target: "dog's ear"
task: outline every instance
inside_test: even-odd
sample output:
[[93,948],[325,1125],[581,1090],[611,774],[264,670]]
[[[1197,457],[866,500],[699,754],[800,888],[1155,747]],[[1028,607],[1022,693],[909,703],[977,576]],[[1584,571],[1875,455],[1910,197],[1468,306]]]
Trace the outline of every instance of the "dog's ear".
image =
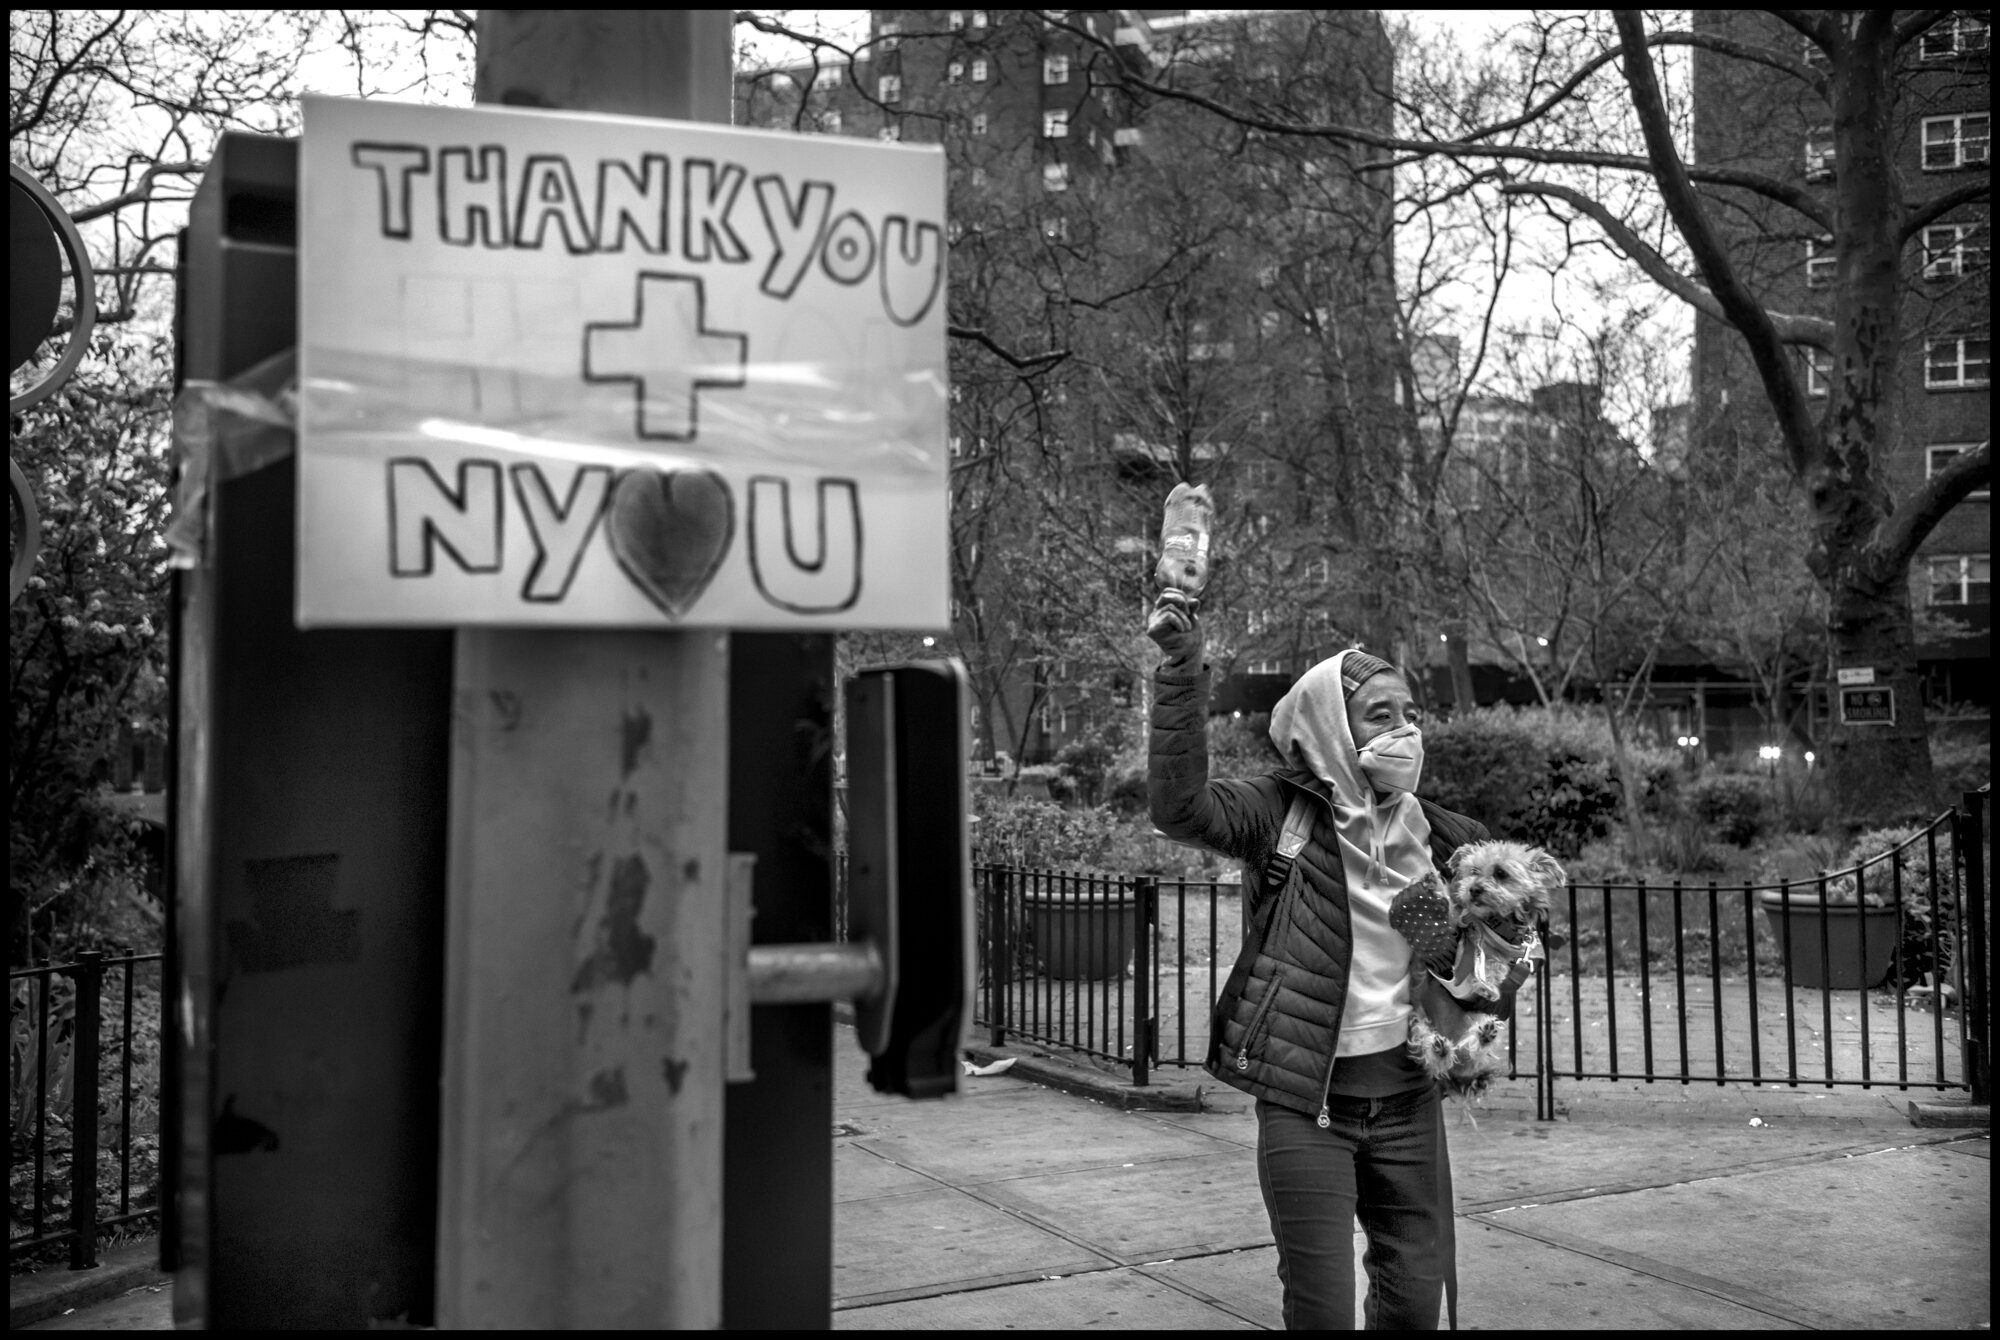
[[1537,881],[1552,887],[1560,887],[1567,883],[1566,871],[1549,852],[1536,847],[1527,864],[1527,868]]
[[1479,844],[1463,844],[1453,851],[1447,862],[1450,872],[1455,876],[1462,872],[1464,862],[1469,855],[1473,853]]

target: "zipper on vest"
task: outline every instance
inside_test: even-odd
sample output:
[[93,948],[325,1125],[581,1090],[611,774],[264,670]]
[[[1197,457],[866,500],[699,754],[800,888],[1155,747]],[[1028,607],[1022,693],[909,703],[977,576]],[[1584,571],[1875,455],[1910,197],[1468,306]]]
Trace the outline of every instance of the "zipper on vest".
[[1323,1088],[1321,1108],[1317,1118],[1317,1124],[1320,1129],[1330,1129],[1330,1086],[1337,1060],[1337,1037],[1336,1039],[1336,1055],[1330,1060]]
[[1248,1047],[1256,1037],[1260,1026],[1276,1000],[1283,975],[1282,966],[1274,963],[1271,981],[1266,997],[1262,1000],[1247,1029],[1244,1041],[1236,1059],[1236,1067],[1239,1072],[1247,1072],[1249,1065]]

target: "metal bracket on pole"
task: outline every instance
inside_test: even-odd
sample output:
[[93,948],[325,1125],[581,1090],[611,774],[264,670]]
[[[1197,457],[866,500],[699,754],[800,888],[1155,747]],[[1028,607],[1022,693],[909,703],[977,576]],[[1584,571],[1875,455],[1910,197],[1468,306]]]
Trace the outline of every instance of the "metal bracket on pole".
[[762,1004],[812,1003],[851,1000],[861,1009],[881,1010],[891,977],[885,947],[873,939],[842,943],[803,943],[751,946],[751,926],[754,919],[754,854],[730,853],[726,886],[728,939],[725,1010],[727,1082],[738,1083],[756,1079],[751,1060],[751,1006]]

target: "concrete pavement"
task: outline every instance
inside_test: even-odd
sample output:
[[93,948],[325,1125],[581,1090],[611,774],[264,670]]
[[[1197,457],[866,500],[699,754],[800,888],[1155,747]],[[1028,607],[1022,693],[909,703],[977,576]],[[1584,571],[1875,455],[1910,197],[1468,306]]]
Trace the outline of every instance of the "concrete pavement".
[[[1989,1324],[1990,1188],[1986,1131],[1913,1127],[1908,1094],[1753,1090],[1745,1086],[1564,1082],[1562,1120],[1536,1123],[1531,1086],[1501,1085],[1476,1122],[1455,1116],[1450,1138],[1459,1206],[1460,1324],[1469,1328],[1966,1328]],[[851,1027],[837,1027],[834,1324],[837,1329],[1276,1328],[1281,1322],[1274,1248],[1255,1179],[1255,1119],[1244,1097],[1187,1072],[1162,1071],[1158,1094],[1183,1110],[1127,1110],[1124,1078],[1026,1051],[1008,1074],[967,1079],[960,1097],[920,1104],[872,1093]],[[42,1323],[41,1329],[166,1329],[170,1291],[155,1284]],[[1072,1093],[1024,1077],[1068,1078]]]
[[[1476,1123],[1455,1118],[1451,1139],[1459,1209],[1460,1325],[1470,1328],[1930,1328],[1986,1325],[1989,1305],[1989,1145],[1985,1132],[1913,1128],[1904,1095],[1752,1091],[1743,1086],[1569,1084],[1565,1120],[1535,1123],[1530,1086],[1504,1086]],[[837,1095],[835,1327],[842,1329],[1022,1328],[1036,1326],[1274,1329],[1282,1323],[1274,1251],[1256,1182],[1254,1114],[1236,1091],[1205,1084],[1197,1112],[1122,1109],[1119,1078],[1028,1056],[1005,1075],[969,1079],[962,1098],[928,1106],[885,1099],[866,1090],[862,1058],[843,1029]],[[1089,1097],[1014,1078],[1068,1068]],[[1190,1097],[1199,1081],[1167,1071],[1163,1077]]]

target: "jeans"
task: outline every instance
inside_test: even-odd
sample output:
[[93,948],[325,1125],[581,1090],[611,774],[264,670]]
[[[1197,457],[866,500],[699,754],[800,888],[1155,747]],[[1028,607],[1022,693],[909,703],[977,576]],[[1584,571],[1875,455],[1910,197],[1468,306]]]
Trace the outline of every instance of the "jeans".
[[1451,1183],[1439,1092],[1435,1087],[1389,1098],[1331,1098],[1329,1129],[1319,1128],[1314,1117],[1262,1100],[1257,1101],[1259,1178],[1276,1242],[1287,1329],[1354,1329],[1353,1235],[1357,1215],[1368,1240],[1363,1265],[1370,1283],[1363,1310],[1367,1329],[1437,1330],[1442,1291],[1455,1266]]

